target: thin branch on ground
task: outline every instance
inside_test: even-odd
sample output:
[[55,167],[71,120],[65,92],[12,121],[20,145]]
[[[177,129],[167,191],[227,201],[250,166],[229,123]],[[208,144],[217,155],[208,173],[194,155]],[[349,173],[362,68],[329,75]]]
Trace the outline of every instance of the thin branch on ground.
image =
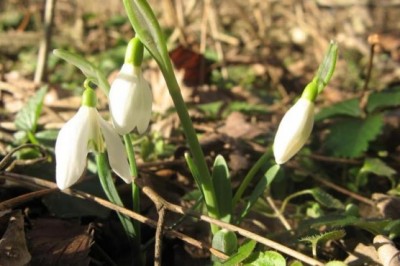
[[37,191],[27,193],[10,199],[2,202],[0,204],[0,211],[3,211],[9,209],[14,208],[17,206],[30,201],[36,198],[39,198],[43,196],[51,193],[58,190],[55,188],[51,189],[45,189]]
[[328,187],[337,191],[354,199],[369,205],[371,206],[375,206],[375,203],[371,200],[360,195],[344,188],[337,185],[331,182],[326,179],[320,177],[310,173],[310,174],[312,177],[314,179]]
[[247,230],[241,228],[237,226],[223,222],[219,220],[200,214],[192,210],[183,208],[183,207],[173,204],[169,202],[164,199],[157,193],[151,188],[145,185],[143,181],[139,179],[135,179],[135,181],[145,194],[156,204],[162,204],[167,209],[173,212],[178,213],[184,215],[189,215],[196,218],[208,223],[214,224],[220,227],[236,233],[247,238],[254,240],[259,243],[263,244],[269,247],[299,260],[311,265],[325,265],[319,261],[297,251],[269,239],[265,238]]
[[157,266],[161,266],[162,264],[162,244],[163,230],[165,226],[164,224],[166,212],[166,210],[164,206],[157,206],[158,218],[155,239],[155,248],[154,265]]
[[275,204],[273,200],[270,196],[267,196],[266,199],[268,203],[274,211],[276,216],[281,222],[285,228],[286,230],[291,231],[292,229],[291,225],[289,223],[284,216],[280,211]]
[[[157,222],[140,214],[119,206],[112,203],[104,199],[78,190],[70,189],[66,189],[61,192],[71,196],[95,202],[111,210],[119,212],[153,228],[157,228]],[[57,190],[57,185],[53,182],[48,181],[40,178],[24,175],[12,173],[4,172],[0,174],[0,179],[2,178],[25,185],[33,189],[42,189],[43,187],[52,189]],[[213,248],[206,243],[197,240],[191,237],[177,231],[164,228],[165,234],[171,237],[175,237],[197,248],[202,249],[208,250],[210,253],[223,260],[228,258],[228,256],[218,250]]]
[[47,62],[51,36],[51,31],[53,23],[55,4],[56,0],[47,0],[45,5],[44,28],[44,34],[41,40],[38,55],[38,60],[34,78],[34,82],[38,84],[42,82],[44,76],[47,69]]

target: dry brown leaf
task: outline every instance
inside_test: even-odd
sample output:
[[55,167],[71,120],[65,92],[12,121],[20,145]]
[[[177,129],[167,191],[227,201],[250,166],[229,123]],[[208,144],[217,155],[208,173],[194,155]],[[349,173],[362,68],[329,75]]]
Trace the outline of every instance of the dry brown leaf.
[[24,218],[20,210],[2,216],[1,219],[8,219],[8,225],[7,229],[4,234],[0,240],[0,262],[2,266],[9,266],[24,265],[31,261],[31,256],[28,250],[25,237],[24,226]]
[[93,238],[88,227],[89,226],[82,226],[77,223],[54,219],[38,219],[33,221],[32,222],[32,230],[28,232],[29,243],[32,256],[32,265],[85,265],[89,265],[90,261],[89,253]]
[[239,112],[233,112],[227,117],[225,125],[218,129],[218,132],[221,133],[225,134],[230,137],[235,138],[252,139],[257,136],[263,133],[263,132],[256,124],[252,124],[246,121],[246,116]]

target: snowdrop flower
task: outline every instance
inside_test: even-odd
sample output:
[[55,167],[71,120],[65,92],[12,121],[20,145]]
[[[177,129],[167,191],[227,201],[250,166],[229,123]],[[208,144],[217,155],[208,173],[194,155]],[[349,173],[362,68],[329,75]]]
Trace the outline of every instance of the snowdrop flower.
[[130,40],[127,46],[124,63],[119,73],[111,85],[109,96],[109,101],[110,111],[115,129],[121,135],[127,134],[136,128],[139,134],[145,133],[150,121],[152,106],[152,94],[149,85],[142,75],[141,66],[143,58],[144,47],[139,38],[135,37]]
[[277,164],[283,164],[293,157],[303,146],[306,142],[310,135],[313,127],[314,119],[314,101],[317,94],[315,83],[311,82],[305,89],[301,97],[285,114],[280,123],[274,140],[273,149],[275,160]]
[[109,95],[109,101],[110,111],[115,129],[121,135],[129,133],[136,128],[139,134],[145,133],[150,121],[152,108],[152,94],[149,85],[145,80],[139,66],[135,66],[131,63],[124,63],[121,70],[112,84]]
[[57,186],[61,189],[65,189],[76,183],[82,174],[86,166],[86,158],[88,153],[92,151],[99,152],[104,152],[105,146],[106,145],[110,165],[113,171],[128,183],[132,181],[130,174],[128,160],[124,146],[118,134],[114,131],[113,127],[100,116],[95,106],[97,101],[95,93],[91,88],[85,90],[82,99],[82,105],[77,112],[61,129],[58,135],[55,147],[56,163],[56,178]]

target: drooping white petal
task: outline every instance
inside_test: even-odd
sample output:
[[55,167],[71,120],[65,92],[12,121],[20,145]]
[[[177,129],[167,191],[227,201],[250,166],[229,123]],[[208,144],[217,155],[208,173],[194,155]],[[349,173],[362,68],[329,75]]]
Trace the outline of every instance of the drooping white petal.
[[132,182],[132,178],[130,174],[130,170],[127,155],[125,149],[120,137],[111,125],[99,116],[98,115],[98,120],[106,143],[109,161],[111,167],[114,172],[119,176],[127,183]]
[[122,135],[128,133],[132,131],[136,125],[135,122],[136,118],[134,101],[137,97],[137,89],[138,79],[134,72],[133,65],[129,64],[124,64],[116,78],[112,83],[109,95],[109,101],[110,111],[112,118],[114,126],[118,133]]
[[86,159],[88,152],[88,141],[90,137],[90,126],[88,125],[91,109],[86,106],[82,106],[78,111],[61,129],[58,135],[55,147],[56,163],[56,178],[57,186],[61,189],[67,188],[74,184],[81,176],[86,166]]
[[286,162],[290,159],[300,150],[307,140],[311,133],[314,121],[314,103],[306,99],[300,98],[293,107],[289,109],[282,119],[278,128],[273,145],[273,149],[275,160],[277,164],[282,164]]
[[137,128],[139,134],[143,134],[147,129],[151,118],[152,106],[152,93],[148,83],[145,80],[141,75],[139,78],[138,95],[138,99],[140,103],[141,104],[138,104],[137,120],[136,124]]

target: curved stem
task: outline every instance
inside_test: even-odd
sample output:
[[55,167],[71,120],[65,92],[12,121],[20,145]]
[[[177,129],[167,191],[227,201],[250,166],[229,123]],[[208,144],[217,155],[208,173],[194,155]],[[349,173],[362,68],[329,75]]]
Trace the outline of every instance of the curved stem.
[[285,212],[286,206],[290,200],[296,197],[303,195],[310,194],[310,190],[307,189],[307,190],[300,191],[292,194],[285,198],[283,202],[282,203],[281,207],[279,211],[281,214]]
[[[126,150],[129,162],[130,168],[130,172],[133,179],[138,178],[138,173],[134,150],[131,139],[129,134],[124,134],[123,137]],[[133,211],[140,213],[140,191],[137,185],[133,182],[132,183],[132,202],[133,206],[132,207]],[[141,236],[141,232],[140,225],[141,224],[136,221],[134,221],[134,226],[137,233],[136,236],[140,244]]]
[[235,206],[240,200],[245,190],[255,175],[259,170],[267,161],[270,157],[270,153],[267,151],[262,155],[249,171],[243,180],[236,192],[233,198],[233,202],[232,205]]

